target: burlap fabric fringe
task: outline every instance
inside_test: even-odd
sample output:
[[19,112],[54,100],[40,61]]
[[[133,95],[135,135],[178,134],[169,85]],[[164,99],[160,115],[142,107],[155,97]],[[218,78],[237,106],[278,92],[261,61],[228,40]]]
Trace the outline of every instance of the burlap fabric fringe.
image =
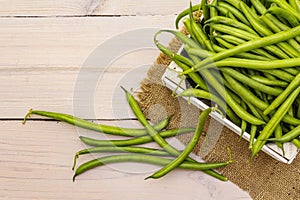
[[[206,124],[206,130],[210,127],[207,133],[208,141],[201,140],[193,152],[202,156],[205,161],[223,161],[229,159],[226,148],[230,147],[235,162],[228,166],[219,170],[223,174],[242,189],[248,192],[254,200],[293,200],[300,199],[300,155],[290,165],[282,163],[261,152],[254,162],[248,162],[251,154],[248,148],[248,142],[243,139],[240,139],[238,135],[211,118]],[[139,102],[145,114],[151,121],[156,122],[167,116],[173,115],[169,128],[193,126],[195,128],[200,111],[192,105],[189,105],[186,100],[172,97],[172,92],[162,84],[161,78],[166,68],[172,62],[164,55],[161,53],[148,72],[148,76],[141,82],[141,90],[138,94]],[[178,40],[173,39],[169,45],[172,50],[176,51],[180,48],[181,44]],[[189,140],[192,135],[178,136],[179,140],[186,144]],[[214,138],[218,141],[213,141]],[[208,132],[211,132],[209,136]]]

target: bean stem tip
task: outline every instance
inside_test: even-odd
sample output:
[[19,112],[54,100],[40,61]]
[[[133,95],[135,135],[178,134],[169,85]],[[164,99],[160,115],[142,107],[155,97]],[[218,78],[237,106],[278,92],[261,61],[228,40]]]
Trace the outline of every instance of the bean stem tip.
[[26,114],[22,123],[23,124],[25,124],[27,119],[28,118],[29,118],[32,113],[32,109],[31,108],[27,114]]

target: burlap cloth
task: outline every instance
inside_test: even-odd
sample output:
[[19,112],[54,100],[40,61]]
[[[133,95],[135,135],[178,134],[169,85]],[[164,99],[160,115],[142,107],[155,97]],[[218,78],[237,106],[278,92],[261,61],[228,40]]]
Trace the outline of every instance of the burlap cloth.
[[[224,161],[228,159],[228,154],[226,148],[230,147],[235,162],[232,164],[219,170],[219,172],[226,176],[231,181],[242,189],[248,192],[254,200],[293,200],[300,199],[300,155],[295,159],[292,164],[288,165],[275,160],[265,153],[261,152],[254,162],[249,162],[251,153],[248,147],[248,143],[245,139],[240,139],[238,135],[216,121],[210,118],[206,124],[206,130],[210,120],[209,128],[211,131],[211,126],[215,126],[216,130],[211,132],[217,136],[211,138],[206,142],[200,141],[194,152],[199,155],[204,155],[203,159],[207,161]],[[199,116],[200,111],[194,106],[190,104],[184,99],[171,97],[172,92],[162,84],[161,78],[166,68],[172,62],[165,56],[161,53],[148,72],[148,76],[141,83],[141,89],[137,94],[139,101],[144,113],[151,121],[156,122],[167,116],[173,115],[169,128],[189,126],[195,127]],[[178,40],[173,39],[170,44],[170,48],[176,51],[180,48],[181,44]],[[185,135],[183,136],[178,136],[179,140],[186,144],[192,135]],[[214,142],[214,138],[219,140]]]

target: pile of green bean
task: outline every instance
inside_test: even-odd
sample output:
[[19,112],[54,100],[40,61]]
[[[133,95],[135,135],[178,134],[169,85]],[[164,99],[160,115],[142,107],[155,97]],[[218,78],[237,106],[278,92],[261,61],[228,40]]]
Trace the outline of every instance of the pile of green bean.
[[[214,170],[214,169],[226,166],[233,162],[229,150],[229,160],[224,162],[210,162],[212,163],[198,162],[188,156],[190,154],[198,142],[202,132],[206,119],[211,111],[217,110],[217,107],[209,108],[202,113],[199,118],[199,122],[196,129],[194,128],[187,128],[167,129],[171,117],[169,117],[153,126],[150,124],[142,112],[137,101],[127,90],[122,87],[125,93],[129,104],[133,112],[137,118],[144,127],[144,129],[124,128],[113,126],[98,124],[76,117],[66,114],[37,110],[30,110],[24,119],[23,124],[25,124],[27,118],[34,114],[65,122],[75,126],[107,134],[121,136],[124,138],[117,140],[100,140],[82,136],[79,137],[82,142],[91,147],[78,151],[75,155],[72,169],[75,170],[77,158],[81,155],[95,153],[111,152],[112,155],[100,157],[82,164],[76,168],[73,180],[74,181],[77,176],[91,169],[105,164],[125,162],[138,162],[159,165],[163,165],[164,167],[145,179],[152,178],[156,179],[165,175],[176,168],[181,168],[195,170],[199,170],[220,180],[225,181],[228,179]],[[194,132],[194,134],[189,143],[183,151],[178,150],[167,142],[165,139],[179,135]],[[152,148],[140,145],[155,141],[161,148]]]
[[[213,0],[209,3],[203,0],[200,5],[191,6],[178,15],[175,24],[178,29],[179,22],[183,21],[183,24],[189,35],[173,30],[162,30],[157,33],[154,38],[155,43],[160,50],[177,64],[183,71],[180,75],[188,78],[193,87],[187,89],[178,95],[188,97],[192,96],[208,100],[220,106],[232,122],[241,127],[242,134],[246,131],[250,134],[249,148],[252,150],[252,160],[267,142],[275,142],[282,150],[284,155],[283,143],[290,142],[300,148],[300,101],[299,97],[300,87],[300,0]],[[169,33],[175,35],[184,45],[183,53],[174,52],[158,42],[157,36],[162,33]]]

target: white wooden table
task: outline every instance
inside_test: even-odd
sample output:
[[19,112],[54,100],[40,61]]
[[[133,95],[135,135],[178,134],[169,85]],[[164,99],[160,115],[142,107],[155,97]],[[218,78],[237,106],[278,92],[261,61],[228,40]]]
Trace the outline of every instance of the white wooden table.
[[[95,134],[66,124],[47,120],[34,115],[24,126],[21,122],[24,116],[30,108],[73,114],[77,114],[81,117],[89,119],[98,119],[97,123],[125,126],[139,126],[129,110],[123,94],[118,88],[118,84],[123,84],[127,87],[137,87],[142,78],[146,76],[147,66],[153,62],[159,53],[156,48],[144,48],[123,54],[104,67],[102,61],[95,67],[107,70],[102,75],[92,96],[94,97],[93,112],[80,112],[88,109],[85,104],[80,105],[73,96],[79,95],[91,95],[78,90],[77,84],[81,85],[86,84],[78,80],[82,67],[93,51],[107,41],[111,41],[122,33],[134,30],[139,30],[147,28],[174,29],[174,20],[177,14],[188,6],[189,1],[153,0],[140,1],[136,0],[62,0],[41,1],[28,0],[0,0],[0,121],[1,125],[0,134],[0,199],[186,199],[250,199],[247,193],[242,191],[236,186],[229,182],[220,182],[198,171],[176,170],[160,180],[144,180],[152,171],[143,165],[128,165],[141,173],[131,173],[127,165],[116,165],[100,167],[79,176],[76,182],[72,182],[73,172],[71,168],[74,153],[84,147],[77,137],[81,134]],[[90,155],[80,157],[79,163],[95,158]],[[113,48],[104,52],[108,55],[113,54]],[[119,45],[124,46],[131,44],[125,40]],[[96,68],[90,68],[91,75],[95,73]],[[138,42],[144,38],[137,38]]]

